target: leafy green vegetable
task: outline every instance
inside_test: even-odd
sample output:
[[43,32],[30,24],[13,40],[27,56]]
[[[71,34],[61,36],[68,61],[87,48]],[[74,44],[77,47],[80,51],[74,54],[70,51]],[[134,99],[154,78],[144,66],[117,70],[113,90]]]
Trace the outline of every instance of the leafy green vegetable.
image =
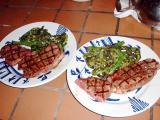
[[59,46],[63,51],[66,44],[67,44],[68,38],[67,34],[65,33],[64,33],[60,35],[54,35],[54,36],[49,33],[47,29],[46,28],[45,30],[43,25],[40,29],[39,27],[33,28],[22,36],[21,38],[20,36],[20,41],[13,41],[13,44],[23,45],[31,47],[31,50],[39,52],[37,51],[41,50],[41,48],[45,47],[52,43],[54,43],[58,45],[59,45]]
[[102,47],[96,47],[92,46],[88,47],[88,51],[85,55],[84,53],[84,57],[88,66],[93,69],[92,74],[94,75],[101,76],[105,76],[111,74],[115,71],[119,69],[135,63],[138,62],[141,57],[140,54],[140,50],[138,48],[134,47],[132,47],[124,46],[124,42],[119,42],[110,46]]

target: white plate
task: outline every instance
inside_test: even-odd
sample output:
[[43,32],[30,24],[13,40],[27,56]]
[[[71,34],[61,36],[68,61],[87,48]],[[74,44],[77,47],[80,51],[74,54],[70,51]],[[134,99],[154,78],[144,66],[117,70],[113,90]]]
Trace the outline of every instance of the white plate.
[[47,31],[53,35],[60,34],[61,34],[65,32],[68,36],[68,41],[66,46],[65,47],[65,55],[64,57],[57,67],[45,74],[41,74],[40,76],[32,78],[27,79],[22,76],[22,71],[19,71],[16,66],[13,67],[5,64],[4,61],[4,59],[0,59],[0,81],[3,82],[3,83],[13,87],[25,88],[38,86],[46,83],[54,79],[64,72],[73,59],[76,53],[77,45],[76,41],[74,36],[70,30],[66,28],[62,25],[56,23],[50,22],[38,22],[34,23],[28,24],[17,29],[7,35],[0,43],[0,47],[1,49],[4,45],[9,43],[14,40],[14,41],[19,40],[20,37],[24,34],[31,29],[35,27],[40,27],[45,26],[43,27],[49,30]]
[[158,72],[150,82],[144,86],[139,89],[129,92],[126,94],[120,94],[122,95],[115,94],[111,94],[111,96],[104,102],[97,102],[92,99],[88,94],[75,84],[75,80],[79,77],[84,77],[91,76],[92,69],[91,69],[87,66],[85,61],[83,57],[83,54],[85,54],[88,46],[102,46],[111,45],[112,43],[116,43],[119,41],[124,41],[126,45],[130,45],[135,47],[139,47],[141,52],[141,60],[148,58],[153,58],[160,62],[160,60],[158,56],[148,47],[142,43],[130,38],[115,36],[106,36],[108,37],[104,37],[92,40],[85,44],[77,50],[76,55],[76,60],[75,58],[73,63],[71,67],[67,69],[67,77],[68,85],[74,97],[84,106],[90,110],[99,114],[114,117],[123,117],[135,115],[144,111],[151,107],[158,99],[160,95],[157,91],[160,91],[160,69]]

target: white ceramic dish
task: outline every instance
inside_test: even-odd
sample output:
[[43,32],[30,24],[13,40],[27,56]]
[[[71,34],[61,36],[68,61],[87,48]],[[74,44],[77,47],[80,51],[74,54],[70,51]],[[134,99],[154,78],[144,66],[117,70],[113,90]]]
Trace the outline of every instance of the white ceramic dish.
[[76,60],[75,58],[73,63],[71,67],[67,69],[67,77],[68,85],[74,97],[84,106],[90,110],[99,114],[107,116],[116,117],[123,117],[135,115],[144,111],[151,107],[158,99],[160,95],[157,91],[160,91],[160,69],[158,72],[151,81],[144,86],[140,88],[133,91],[129,92],[126,94],[120,94],[122,95],[115,94],[111,94],[111,96],[104,102],[97,102],[92,99],[88,94],[75,84],[75,80],[79,77],[84,77],[91,76],[92,69],[91,69],[87,66],[85,61],[83,57],[83,54],[85,54],[88,46],[102,46],[111,45],[112,43],[116,43],[119,41],[124,41],[126,45],[131,45],[137,47],[139,47],[141,52],[141,60],[148,58],[153,58],[160,62],[160,60],[158,56],[147,46],[140,42],[133,39],[124,37],[116,36],[108,36],[104,37],[92,40],[85,44],[77,50],[76,55]]
[[32,78],[27,79],[22,76],[22,71],[18,71],[17,66],[12,66],[14,67],[5,64],[4,59],[0,59],[0,81],[5,84],[13,87],[24,88],[33,87],[41,85],[51,81],[57,77],[66,70],[76,53],[77,45],[76,41],[74,36],[70,30],[66,28],[62,25],[56,23],[50,22],[35,22],[37,23],[33,23],[25,25],[15,30],[7,35],[0,43],[0,47],[1,49],[4,45],[9,43],[13,41],[19,40],[20,37],[24,34],[31,29],[35,27],[40,27],[45,26],[43,27],[49,30],[47,31],[53,35],[60,34],[64,33],[65,31],[68,36],[68,41],[66,46],[65,47],[65,52],[64,50],[65,55],[61,62],[58,65],[58,66],[47,73],[46,74],[42,74],[39,76]]

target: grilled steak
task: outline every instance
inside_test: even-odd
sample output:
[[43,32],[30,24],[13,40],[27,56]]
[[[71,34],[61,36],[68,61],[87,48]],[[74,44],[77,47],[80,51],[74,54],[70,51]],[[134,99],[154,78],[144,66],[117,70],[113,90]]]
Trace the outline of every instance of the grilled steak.
[[56,44],[51,44],[46,47],[47,48],[42,48],[42,50],[41,51],[37,53],[25,48],[20,46],[21,45],[10,44],[3,46],[0,52],[0,56],[1,58],[5,58],[5,62],[8,64],[13,66],[14,65],[18,64],[18,68],[19,70],[23,70],[24,76],[25,77],[27,78],[34,77],[40,74],[40,73],[44,73],[50,70],[55,67],[56,67],[63,57],[64,57],[63,52]]
[[110,95],[111,83],[107,81],[105,81],[99,78],[94,77],[90,77],[88,78],[81,78],[77,80],[76,79],[76,84],[81,88],[84,90],[91,96],[96,100],[98,101],[102,101],[106,100],[106,98]]
[[146,59],[137,63],[121,69],[115,72],[106,78],[106,80],[99,78],[93,77],[85,78],[81,78],[76,80],[76,84],[84,90],[96,100],[101,101],[103,101],[107,99],[107,98],[112,92],[117,93],[124,93],[133,90],[142,86],[151,80],[156,73],[159,68],[160,68],[160,64],[154,59]]
[[60,49],[56,44],[50,44],[50,45],[45,48],[44,48],[39,52],[34,54],[28,55],[29,56],[23,58],[19,63],[18,69],[22,69],[24,73],[24,77],[28,78],[37,76],[38,75],[43,72],[46,72],[57,66],[60,61],[63,57],[63,53]]
[[28,55],[32,54],[31,50],[24,48],[18,45],[10,44],[6,45],[5,46],[1,48],[0,55],[1,58],[5,58],[5,62],[10,65],[15,65],[19,63],[26,55]]
[[159,66],[158,62],[154,59],[146,59],[137,63],[124,68],[117,71],[111,75],[112,85],[112,92],[117,93],[124,93],[133,90],[142,86],[151,80],[156,73],[159,68]]

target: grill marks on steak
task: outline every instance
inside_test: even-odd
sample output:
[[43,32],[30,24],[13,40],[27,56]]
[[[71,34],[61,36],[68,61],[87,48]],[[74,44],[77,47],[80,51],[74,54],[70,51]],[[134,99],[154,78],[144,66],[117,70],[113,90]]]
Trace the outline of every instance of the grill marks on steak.
[[64,56],[63,53],[59,47],[55,44],[51,44],[46,47],[47,48],[42,48],[42,50],[41,51],[37,53],[25,48],[18,45],[10,44],[3,46],[0,52],[0,56],[1,58],[5,58],[6,63],[13,66],[14,65],[18,64],[18,68],[19,70],[23,70],[24,76],[24,77],[28,78],[37,76],[38,75],[43,72],[43,73],[47,72],[58,65],[58,64]]
[[5,46],[1,48],[0,55],[1,58],[5,58],[5,62],[10,65],[12,65],[12,66],[17,64],[27,55],[33,54],[32,53],[32,51],[28,49],[22,47],[18,45],[10,44],[6,45]]
[[63,57],[64,56],[62,51],[60,49],[56,44],[52,44],[48,46],[47,47],[42,49],[38,54],[33,54],[30,56],[26,57],[20,61],[19,65],[19,69],[23,69],[24,73],[24,77],[26,77],[27,78],[36,76],[43,72],[48,72],[46,71],[50,70],[58,65],[58,64]]
[[77,80],[76,79],[76,84],[80,86],[80,88],[84,89],[86,92],[96,100],[99,101],[103,101],[110,95],[111,83],[107,81],[105,81],[95,77],[90,77],[88,78],[81,78]]
[[157,63],[155,59],[148,59],[141,61],[135,64],[131,65],[127,67],[117,71],[111,75],[112,79],[112,92],[117,93],[124,93],[133,90],[142,86],[151,80],[152,78],[156,73],[159,68],[159,66],[158,61]]
[[76,80],[76,84],[94,98],[95,100],[102,101],[106,100],[108,96],[109,96],[111,92],[118,93],[124,93],[133,90],[142,86],[147,83],[153,78],[157,71],[160,67],[160,64],[154,59],[146,59],[137,63],[121,69],[115,72],[106,78],[106,80],[99,78],[96,77],[82,78]]

